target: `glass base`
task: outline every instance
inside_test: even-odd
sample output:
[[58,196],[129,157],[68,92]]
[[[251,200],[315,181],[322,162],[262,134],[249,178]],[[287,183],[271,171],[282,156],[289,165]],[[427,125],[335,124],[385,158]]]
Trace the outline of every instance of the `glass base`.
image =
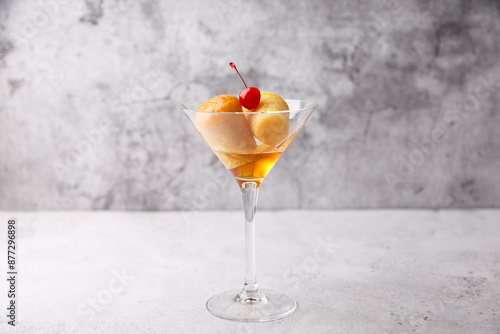
[[293,313],[297,309],[297,304],[294,299],[287,295],[277,291],[262,289],[260,298],[254,298],[250,297],[244,299],[240,298],[240,291],[229,291],[214,296],[207,301],[206,306],[210,313],[218,317],[234,321],[257,322],[262,322],[275,320],[283,318]]

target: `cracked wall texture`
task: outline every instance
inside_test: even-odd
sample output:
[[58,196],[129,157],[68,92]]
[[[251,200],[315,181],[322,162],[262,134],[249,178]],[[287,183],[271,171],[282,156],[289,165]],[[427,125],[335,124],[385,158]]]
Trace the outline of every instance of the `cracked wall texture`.
[[279,93],[282,97],[314,100],[321,105],[263,184],[259,206],[263,209],[304,208],[397,208],[500,207],[500,51],[500,5],[498,1],[428,1],[424,0],[350,1],[201,1],[49,0],[40,2],[22,1],[0,1],[0,209],[126,209],[139,210],[236,209],[241,207],[237,186],[177,106],[183,102],[204,100],[221,93],[239,94],[241,82],[227,64],[234,60],[250,85]]

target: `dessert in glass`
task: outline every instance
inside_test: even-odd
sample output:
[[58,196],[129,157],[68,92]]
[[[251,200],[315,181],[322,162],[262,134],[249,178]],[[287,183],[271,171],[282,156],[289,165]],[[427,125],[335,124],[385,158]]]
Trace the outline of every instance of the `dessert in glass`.
[[[272,92],[261,92],[255,87],[248,87],[240,76],[246,87],[238,97],[228,94],[216,96],[203,103],[187,103],[180,107],[212,150],[235,179],[240,187],[243,200],[245,220],[245,251],[246,265],[244,286],[241,290],[231,291],[218,294],[209,299],[206,305],[209,312],[216,316],[230,320],[259,322],[280,319],[293,313],[297,307],[295,300],[286,294],[274,290],[260,289],[256,280],[255,257],[255,215],[258,192],[260,185],[301,128],[319,105],[309,101],[284,99]],[[234,63],[229,65],[237,71]]]

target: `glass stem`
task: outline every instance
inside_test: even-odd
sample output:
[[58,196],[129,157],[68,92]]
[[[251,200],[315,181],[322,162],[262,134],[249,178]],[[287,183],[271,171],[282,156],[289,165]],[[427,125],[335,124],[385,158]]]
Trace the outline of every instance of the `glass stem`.
[[239,301],[244,304],[250,304],[252,305],[261,303],[265,301],[265,296],[260,291],[256,279],[255,243],[255,216],[258,193],[258,187],[257,183],[251,182],[244,182],[241,189],[245,216],[245,260],[246,264],[245,275],[245,281],[243,289],[238,296]]

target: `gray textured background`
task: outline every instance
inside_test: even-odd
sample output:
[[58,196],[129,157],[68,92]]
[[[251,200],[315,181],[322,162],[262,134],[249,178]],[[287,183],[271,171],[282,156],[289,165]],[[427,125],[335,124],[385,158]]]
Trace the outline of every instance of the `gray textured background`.
[[240,209],[237,186],[177,107],[182,102],[206,99],[220,93],[239,93],[242,84],[226,63],[234,60],[249,83],[289,98],[312,99],[321,105],[261,187],[260,208],[278,208],[500,207],[500,59],[500,6],[498,1],[266,1],[158,1],[85,0],[0,1],[0,209]]

